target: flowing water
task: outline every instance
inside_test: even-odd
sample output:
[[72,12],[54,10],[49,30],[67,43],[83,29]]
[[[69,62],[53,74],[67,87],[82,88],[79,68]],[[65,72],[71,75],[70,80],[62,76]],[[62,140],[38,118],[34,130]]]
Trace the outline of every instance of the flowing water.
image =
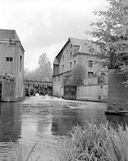
[[107,116],[103,113],[106,109],[106,103],[87,102],[75,101],[70,101],[57,98],[46,96],[34,96],[27,98],[23,101],[15,103],[1,103],[0,106],[0,160],[10,160],[15,161],[13,160],[18,160],[18,156],[26,157],[33,145],[37,144],[34,149],[34,154],[33,158],[41,154],[40,161],[46,161],[57,160],[57,143],[62,136],[67,134],[73,127],[77,125],[84,126],[88,122],[93,122],[98,125],[107,121],[115,124],[128,122],[128,117],[111,116]]

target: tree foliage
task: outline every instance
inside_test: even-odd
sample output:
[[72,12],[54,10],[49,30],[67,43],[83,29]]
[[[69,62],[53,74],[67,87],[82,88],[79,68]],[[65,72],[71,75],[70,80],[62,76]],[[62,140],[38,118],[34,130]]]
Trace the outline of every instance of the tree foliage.
[[25,79],[33,80],[42,81],[46,80],[47,81],[51,81],[52,79],[52,72],[51,63],[48,58],[46,54],[44,53],[41,55],[40,56],[38,62],[38,66],[34,71],[30,71],[26,69],[24,72],[24,75]]
[[44,79],[45,80],[51,80],[52,78],[52,72],[51,63],[48,58],[46,54],[47,53],[43,53],[39,58],[38,65],[39,63],[38,72],[38,79],[40,80]]
[[95,14],[99,16],[100,20],[99,20],[96,22],[91,24],[93,28],[92,29],[90,33],[92,35],[93,39],[92,43],[96,44],[98,46],[98,50],[97,53],[100,59],[105,59],[104,64],[109,66],[111,68],[118,68],[123,65],[126,65],[128,61],[128,0],[107,0],[108,2],[108,8],[104,11],[96,11]]

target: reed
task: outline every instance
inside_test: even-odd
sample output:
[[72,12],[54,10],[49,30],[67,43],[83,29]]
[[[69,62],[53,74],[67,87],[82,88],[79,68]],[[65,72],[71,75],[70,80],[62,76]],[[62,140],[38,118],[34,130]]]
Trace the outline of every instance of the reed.
[[[96,124],[90,123],[92,124],[86,124],[86,126],[82,128],[83,127],[78,126],[74,127],[70,133],[66,136],[62,137],[58,144],[58,148],[56,149],[57,155],[58,153],[57,159],[53,158],[53,160],[60,161],[128,161],[128,128],[126,125],[125,129],[121,126],[119,125],[115,128],[109,125],[108,123],[104,125],[102,124],[98,126],[94,125]],[[16,150],[16,157],[17,157],[16,161],[37,161],[41,160],[40,156],[36,157],[38,158],[32,157],[33,153],[36,146],[36,144],[35,143],[27,154],[26,157],[23,157],[23,151],[19,146]]]
[[107,123],[106,125],[101,124],[98,128],[95,124],[92,123],[87,125],[83,128],[79,127],[80,126],[75,127],[69,135],[64,137],[62,146],[61,147],[59,154],[59,160],[62,161],[128,161],[128,127],[126,127],[125,132],[123,128],[124,127],[118,126],[116,130]]

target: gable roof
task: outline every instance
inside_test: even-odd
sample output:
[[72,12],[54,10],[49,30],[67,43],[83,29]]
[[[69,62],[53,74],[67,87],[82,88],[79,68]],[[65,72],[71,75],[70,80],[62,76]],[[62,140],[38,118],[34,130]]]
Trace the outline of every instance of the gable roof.
[[5,29],[0,29],[0,41],[13,41],[21,43],[20,44],[20,46],[24,53],[24,51],[25,51],[18,36],[15,30]]
[[57,59],[59,63],[63,52],[63,51],[67,45],[67,44],[71,42],[72,45],[81,46],[83,46],[84,44],[84,46],[88,44],[88,41],[87,40],[74,38],[70,37],[72,38],[68,38],[67,42],[66,42],[60,51],[55,58],[56,59]]
[[77,46],[86,45],[87,44],[87,40],[74,38],[69,38],[72,45],[79,45]]

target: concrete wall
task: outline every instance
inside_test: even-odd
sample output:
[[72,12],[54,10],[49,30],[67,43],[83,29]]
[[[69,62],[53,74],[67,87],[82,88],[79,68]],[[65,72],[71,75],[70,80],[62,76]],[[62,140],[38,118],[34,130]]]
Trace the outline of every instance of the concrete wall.
[[63,95],[63,76],[62,75],[58,75],[60,76],[53,77],[53,96],[55,96],[62,97]]
[[13,57],[13,69],[12,74],[15,75],[15,60],[16,62],[15,53],[15,43],[13,44],[8,43],[10,42],[2,43],[4,42],[0,42],[0,74],[5,74],[6,72],[6,63],[5,65],[6,61],[6,57]]
[[53,94],[54,96],[61,97],[63,96],[63,87],[60,85],[56,85],[55,87],[54,85]]
[[108,109],[113,109],[111,110],[118,109],[124,109],[128,110],[128,87],[124,87],[126,86],[122,83],[126,81],[128,76],[124,74],[119,74],[115,69],[111,69],[109,70],[108,83],[109,86],[108,91]]
[[91,86],[87,85],[89,86],[82,86],[77,88],[77,100],[85,100],[100,101],[107,101],[108,89],[108,85],[89,85]]
[[[94,85],[89,85],[77,87],[77,94],[76,99],[79,100],[85,100],[98,101],[102,101],[106,102],[107,101],[108,93],[108,85],[104,84],[105,85],[101,85],[93,84]],[[57,76],[53,79],[57,79],[53,81],[53,94],[54,96],[63,97],[64,91],[63,91],[64,89],[62,85],[62,80],[60,77],[58,82],[58,78]]]
[[[24,91],[24,87],[23,89],[24,85],[23,81],[24,79],[24,54],[22,50],[19,46],[19,44],[17,44],[16,51],[17,49],[16,56],[16,99],[19,99],[23,97]],[[22,57],[22,62],[20,62],[20,57]]]
[[16,80],[14,79],[3,79],[2,82],[2,99],[1,97],[2,101],[14,101],[15,99],[15,95],[16,95],[15,91],[16,87]]

